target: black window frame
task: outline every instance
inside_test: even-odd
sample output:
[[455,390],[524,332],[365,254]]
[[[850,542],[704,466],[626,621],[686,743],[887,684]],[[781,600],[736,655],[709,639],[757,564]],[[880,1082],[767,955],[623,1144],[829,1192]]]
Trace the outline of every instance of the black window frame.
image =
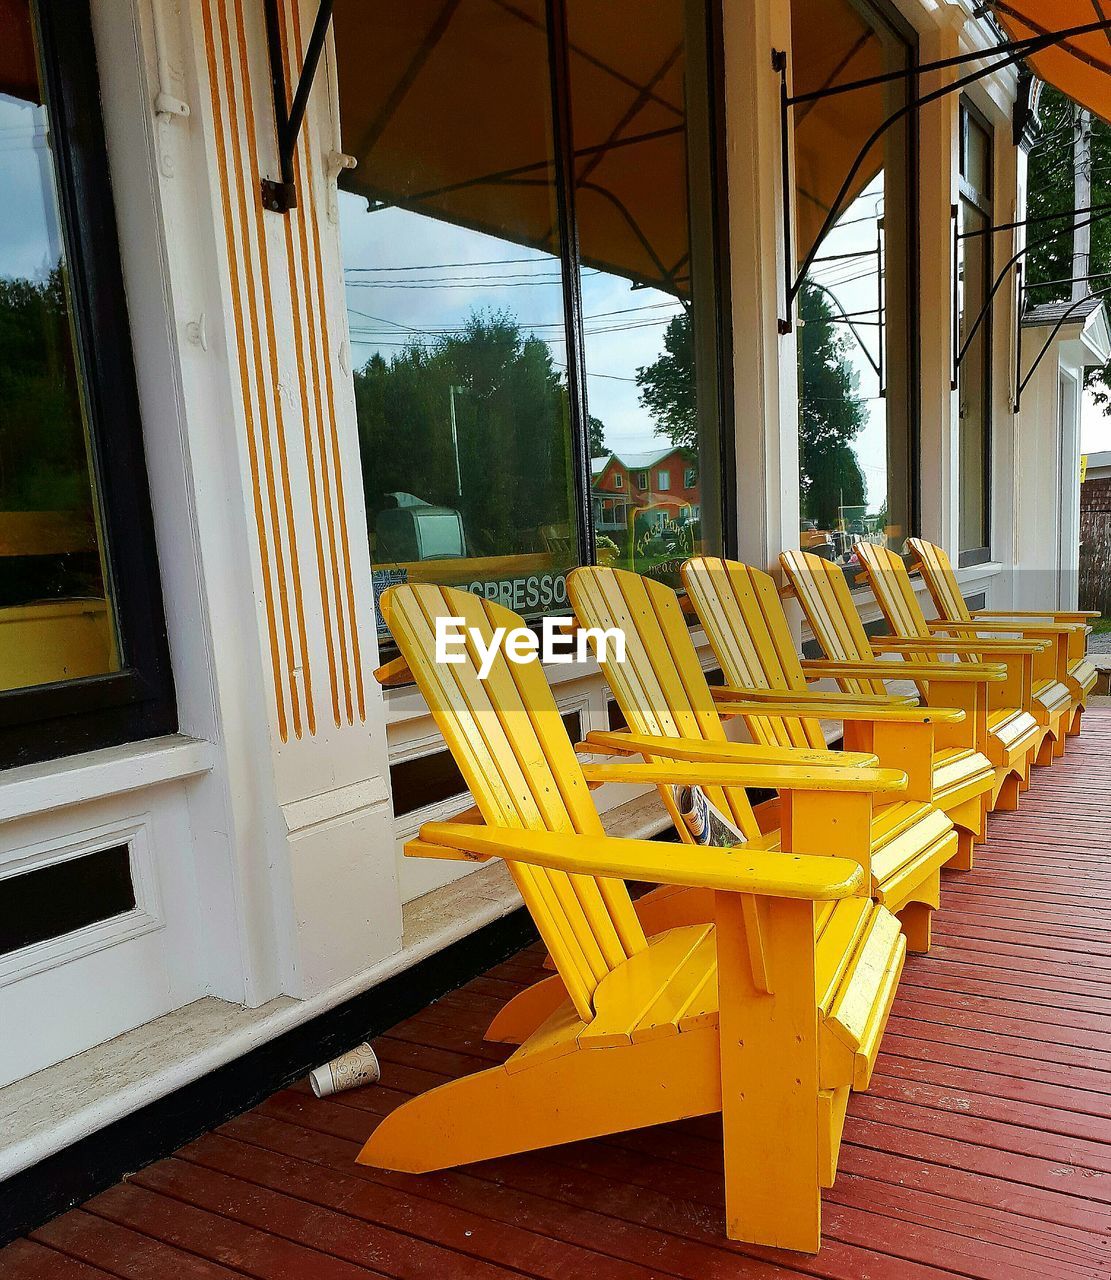
[[[989,227],[993,224],[996,179],[995,128],[988,117],[967,94],[962,94],[959,101],[958,146],[958,179],[959,199],[967,202],[986,218]],[[993,307],[988,306],[981,323],[982,344],[984,351],[984,397],[985,417],[982,445],[982,522],[987,541],[984,545],[972,548],[958,548],[958,568],[988,563],[991,559],[992,501],[993,484],[992,467],[994,412],[994,338]],[[975,188],[965,177],[969,121],[986,133],[988,145],[988,191],[984,193]],[[983,297],[988,298],[993,280],[993,237],[988,233],[983,257]],[[958,475],[958,529],[961,501],[961,479]],[[959,332],[954,339],[960,341]],[[958,457],[960,452],[958,435]]]
[[76,363],[82,388],[108,567],[106,593],[114,609],[122,665],[119,672],[0,692],[0,770],[177,731],[177,715],[146,465],[139,400],[104,127],[89,0],[30,0],[44,101],[47,109],[72,312]]

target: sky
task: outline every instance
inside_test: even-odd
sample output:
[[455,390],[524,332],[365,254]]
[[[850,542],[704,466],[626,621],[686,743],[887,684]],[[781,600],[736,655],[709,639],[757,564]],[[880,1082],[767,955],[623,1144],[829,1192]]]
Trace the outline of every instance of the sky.
[[[566,343],[559,261],[551,255],[426,216],[394,208],[368,212],[365,199],[341,191],[339,206],[346,288],[355,366],[360,368],[375,351],[388,358],[413,338],[432,338],[438,332],[463,325],[475,309],[505,310],[515,316],[523,329],[547,341],[557,367],[566,368]],[[665,324],[682,309],[674,297],[650,288],[633,288],[626,279],[585,267],[582,280],[589,412],[604,423],[607,448],[616,452],[648,450],[668,443],[654,433],[652,417],[640,405],[635,373],[660,355]]]
[[0,277],[43,280],[58,263],[61,253],[57,216],[54,207],[53,175],[45,135],[45,112],[40,107],[0,94],[0,212]]

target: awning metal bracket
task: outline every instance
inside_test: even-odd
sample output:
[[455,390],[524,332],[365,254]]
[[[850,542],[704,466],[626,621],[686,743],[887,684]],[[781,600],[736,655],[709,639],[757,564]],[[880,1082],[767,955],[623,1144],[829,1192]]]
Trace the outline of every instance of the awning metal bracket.
[[285,70],[281,20],[279,10],[282,0],[263,0],[273,96],[279,168],[278,179],[264,178],[261,182],[262,205],[269,211],[285,214],[297,205],[297,196],[294,157],[309,98],[324,47],[328,26],[332,18],[333,0],[322,0],[312,27],[298,84],[290,104]]
[[[966,53],[800,94],[790,94],[787,85],[787,56],[781,49],[772,51],[772,68],[780,77],[782,195],[785,253],[783,313],[777,322],[780,334],[792,332],[794,304],[822,241],[842,215],[844,202],[870,150],[893,125],[913,112],[1049,47],[1078,36],[1111,29],[1111,18]],[[793,249],[791,228],[793,197],[790,180],[791,162],[791,107],[896,81],[910,81],[925,74],[988,59],[992,62],[939,88],[910,98],[881,122],[859,149],[811,247],[796,272],[792,275]]]

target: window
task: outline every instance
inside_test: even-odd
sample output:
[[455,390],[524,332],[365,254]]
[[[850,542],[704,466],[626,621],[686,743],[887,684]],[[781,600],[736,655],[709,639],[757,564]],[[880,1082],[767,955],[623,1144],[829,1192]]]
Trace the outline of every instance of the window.
[[615,472],[613,478],[613,486],[615,490],[622,490],[624,486],[624,476],[619,472]]
[[[905,103],[906,81],[899,80],[799,104],[793,112],[798,266],[806,268],[798,300],[800,503],[803,546],[840,562],[852,571],[855,543],[864,539],[901,549],[914,529],[913,463],[918,375],[915,362],[914,183],[915,111],[889,127],[869,149],[851,187],[833,207],[858,152],[884,120]],[[793,73],[795,93],[813,92],[907,68],[914,60],[913,34],[890,8],[864,0],[792,0]]]
[[657,488],[659,492],[665,492],[670,490],[670,473],[664,469],[657,472]]
[[983,562],[990,558],[991,366],[993,330],[991,308],[985,306],[992,286],[993,138],[989,123],[968,100],[962,98],[960,112],[960,176],[958,266],[958,340],[961,353],[958,380],[959,430],[959,563],[964,564]]
[[684,489],[692,489],[696,486],[697,480],[696,481],[697,473],[694,467],[689,467],[684,470]]
[[16,0],[5,6],[5,53],[0,62],[0,191],[0,489],[0,765],[9,765],[169,731],[176,726],[126,310],[100,110],[88,3]]
[[[340,176],[339,208],[362,464],[376,590],[393,580],[429,580],[464,586],[532,617],[566,607],[566,570],[597,558],[676,581],[679,561],[699,547],[721,550],[721,391],[717,295],[719,231],[715,219],[707,0],[660,0],[646,11],[636,0],[522,0],[512,5],[470,0],[446,8],[437,0],[386,7],[336,0],[334,15],[343,144],[359,164]],[[606,481],[597,459],[615,453],[659,454],[676,443],[699,455],[707,522],[692,520],[690,504],[652,502],[647,463],[635,471],[636,502],[621,510],[598,495],[625,487],[615,469]]]

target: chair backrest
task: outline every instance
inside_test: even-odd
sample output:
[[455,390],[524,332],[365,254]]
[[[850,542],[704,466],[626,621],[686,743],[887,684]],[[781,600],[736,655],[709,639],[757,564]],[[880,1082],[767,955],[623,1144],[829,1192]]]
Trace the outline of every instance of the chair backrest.
[[[874,662],[876,658],[853,601],[848,583],[842,569],[835,563],[802,551],[790,551],[780,554],[780,561],[791,587],[802,606],[814,635],[827,658],[834,661]],[[848,678],[839,682],[848,693],[881,694],[886,690],[881,680]]]
[[[903,558],[889,548],[861,542],[856,551],[877,600],[893,634],[903,638],[933,638],[928,626]],[[907,663],[936,661],[938,655],[926,653],[908,653],[904,656]],[[967,662],[979,662],[976,654],[963,654],[960,659]],[[920,693],[925,691],[920,685]]]
[[[388,589],[381,598],[382,613],[487,825],[594,835],[604,833],[587,784],[539,662],[510,663],[501,646],[486,679],[480,679],[477,646],[468,632],[462,663],[435,662],[436,618],[459,618],[489,646],[496,627],[523,628],[523,619],[505,608],[467,592],[428,584],[408,584]],[[647,945],[625,885],[621,881],[568,874],[513,861],[508,867],[582,1019],[592,1017],[594,992],[604,976]]]
[[934,544],[919,538],[910,538],[907,544],[926,584],[939,618],[944,621],[955,622],[971,622],[971,615],[958,585],[955,573],[947,554]]
[[[722,669],[726,684],[784,691],[785,695],[806,690],[807,685],[774,579],[766,573],[740,563],[713,557],[699,557],[686,560],[681,570],[683,582]],[[812,717],[760,716],[745,718],[753,739],[767,745],[827,748],[819,721]]]
[[[574,569],[568,576],[568,593],[579,623],[589,628],[620,629],[625,635],[624,662],[614,662],[613,646],[607,646],[600,665],[631,730],[641,734],[725,742],[726,736],[676,595],[669,587],[626,570],[598,567]],[[748,838],[759,837],[760,829],[743,788],[706,788],[707,798],[724,809]],[[663,797],[683,838],[687,835],[664,788]]]

